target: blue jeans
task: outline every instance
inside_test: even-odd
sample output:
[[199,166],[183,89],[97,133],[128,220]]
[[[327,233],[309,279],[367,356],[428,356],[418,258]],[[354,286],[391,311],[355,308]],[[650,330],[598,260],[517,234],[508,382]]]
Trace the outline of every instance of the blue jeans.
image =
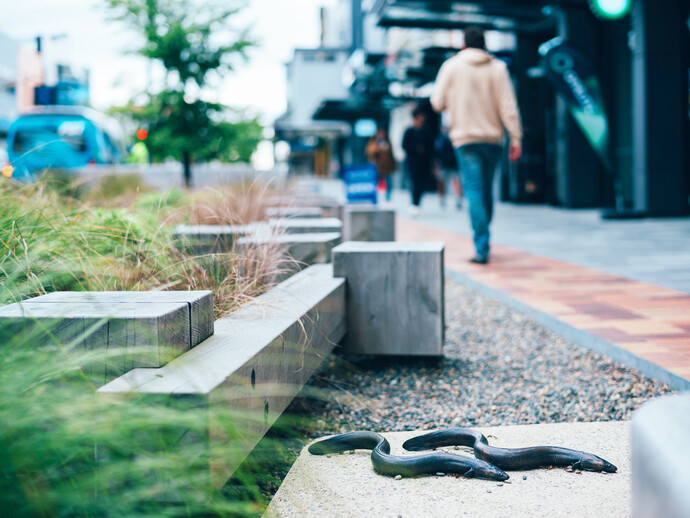
[[386,201],[390,201],[393,188],[393,179],[392,177],[393,173],[383,175],[379,174],[379,180],[385,182],[386,187],[385,191]]
[[455,148],[463,183],[464,192],[469,204],[469,210],[472,227],[474,234],[474,241],[477,257],[488,260],[489,252],[489,225],[492,219],[493,207],[493,196],[492,187],[496,166],[501,154],[501,146],[497,144],[483,143],[472,143]]

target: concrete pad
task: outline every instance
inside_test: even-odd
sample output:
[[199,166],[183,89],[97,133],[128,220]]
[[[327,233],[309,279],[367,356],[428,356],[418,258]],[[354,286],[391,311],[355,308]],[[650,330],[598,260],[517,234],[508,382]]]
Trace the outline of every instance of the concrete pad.
[[[305,447],[267,509],[265,516],[273,518],[346,517],[451,517],[460,516],[500,518],[505,517],[627,517],[631,515],[631,475],[629,422],[604,422],[600,423],[567,423],[475,428],[486,435],[490,444],[501,447],[516,447],[551,445],[583,450],[600,456],[618,466],[618,473],[568,472],[562,468],[521,471],[509,471],[509,483],[464,478],[431,476],[398,480],[376,474],[373,470],[369,451],[358,450],[353,454],[322,456],[310,455]],[[417,455],[424,452],[405,452],[401,445],[406,439],[429,431],[383,433],[391,443],[391,454]],[[441,449],[448,452],[470,455],[469,451],[451,447]]]

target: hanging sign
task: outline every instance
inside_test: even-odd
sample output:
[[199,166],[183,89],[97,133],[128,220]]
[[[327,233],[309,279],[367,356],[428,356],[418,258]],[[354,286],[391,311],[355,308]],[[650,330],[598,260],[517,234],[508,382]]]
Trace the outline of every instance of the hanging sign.
[[606,115],[599,81],[590,62],[573,48],[564,43],[561,38],[556,38],[541,45],[539,51],[542,56],[542,66],[547,77],[565,101],[571,114],[583,132],[586,138],[609,172],[611,168],[608,151],[609,131],[608,119]]

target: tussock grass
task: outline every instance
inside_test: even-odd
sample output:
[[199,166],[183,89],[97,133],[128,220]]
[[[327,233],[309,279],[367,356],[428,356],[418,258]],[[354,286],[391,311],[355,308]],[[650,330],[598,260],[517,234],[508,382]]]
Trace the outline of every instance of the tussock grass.
[[[232,516],[257,514],[257,501],[240,502],[209,490],[207,434],[208,414],[194,399],[142,396],[113,399],[94,395],[98,385],[85,368],[94,361],[107,361],[99,351],[78,351],[74,345],[36,339],[0,327],[0,515],[20,517],[109,516]],[[55,291],[150,290],[213,290],[217,319],[268,288],[275,277],[282,251],[277,247],[261,247],[243,254],[232,251],[195,256],[185,251],[172,237],[171,229],[176,221],[232,224],[252,221],[259,217],[263,188],[256,184],[208,192],[190,193],[176,189],[161,193],[128,190],[115,182],[117,196],[106,203],[107,184],[91,198],[78,188],[48,181],[30,185],[0,183],[0,305]],[[229,411],[213,414],[214,426],[227,437],[237,436],[236,424],[247,421]],[[118,351],[109,350],[109,362]]]
[[[171,235],[175,221],[236,223],[252,221],[258,214],[256,207],[263,191],[257,185],[235,189],[228,188],[192,194],[175,189],[164,192],[147,192],[130,199],[127,207],[95,206],[51,188],[51,184],[44,182],[24,187],[7,183],[0,186],[0,303],[12,302],[54,291],[85,291],[196,290],[213,290],[216,304],[216,317],[223,316],[269,287],[279,263],[282,250],[275,245],[240,254],[234,251],[197,256],[184,249]],[[115,200],[120,204],[124,198],[119,197]]]

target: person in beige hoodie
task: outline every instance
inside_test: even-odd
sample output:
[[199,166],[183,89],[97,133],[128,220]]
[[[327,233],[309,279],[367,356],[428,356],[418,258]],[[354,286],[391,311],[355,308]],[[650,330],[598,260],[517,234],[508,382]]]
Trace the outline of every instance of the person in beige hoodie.
[[516,98],[506,65],[486,51],[483,31],[477,27],[469,27],[464,30],[465,44],[463,50],[445,62],[439,70],[431,103],[436,112],[448,111],[450,116],[450,138],[456,151],[473,229],[476,254],[470,261],[479,264],[487,264],[489,260],[489,227],[493,212],[493,197],[492,188],[495,169],[501,154],[501,146],[505,129],[510,137],[509,159],[513,161],[519,160],[521,153],[522,128]]

